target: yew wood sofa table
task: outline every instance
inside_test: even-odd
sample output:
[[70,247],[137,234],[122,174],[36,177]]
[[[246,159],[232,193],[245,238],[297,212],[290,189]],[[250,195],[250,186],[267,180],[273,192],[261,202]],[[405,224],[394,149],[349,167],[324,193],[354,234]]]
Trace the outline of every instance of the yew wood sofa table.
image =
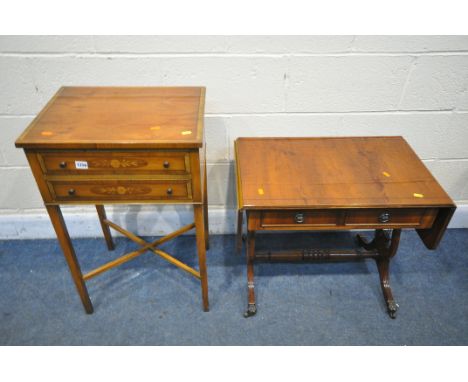
[[[395,318],[398,306],[393,297],[389,280],[390,259],[396,254],[402,229],[414,228],[428,249],[436,249],[456,208],[453,202],[402,137],[342,137],[338,138],[238,138],[235,143],[238,209],[238,226],[237,247],[241,248],[242,223],[244,211],[247,219],[247,258],[248,306],[245,317],[254,315],[257,311],[254,287],[254,260],[279,261],[336,261],[372,258],[376,261],[382,290],[390,317]],[[371,242],[358,235],[358,248],[348,250],[321,250],[309,248],[289,251],[255,251],[255,235],[257,231],[297,231],[352,230],[371,229],[376,231]]]
[[[208,246],[208,225],[205,151],[203,126],[204,114],[205,88],[197,87],[64,87],[59,90],[16,142],[16,147],[23,147],[86,312],[94,312],[85,281],[149,251],[200,279],[204,311],[209,310],[207,273],[205,251]],[[90,204],[95,205],[108,249],[112,250],[115,246],[109,229],[112,228],[139,244],[141,248],[83,274],[74,251],[59,205]],[[194,223],[187,225],[164,237],[150,243],[107,219],[103,204],[186,204],[194,206]],[[195,270],[162,250],[157,246],[195,228],[199,270]]]

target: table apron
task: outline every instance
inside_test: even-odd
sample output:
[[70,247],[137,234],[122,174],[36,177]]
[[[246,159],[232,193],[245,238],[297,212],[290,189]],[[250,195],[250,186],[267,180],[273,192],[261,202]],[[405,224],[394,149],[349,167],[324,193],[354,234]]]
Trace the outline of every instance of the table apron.
[[438,208],[369,208],[337,209],[317,209],[313,210],[309,209],[283,210],[247,210],[248,230],[289,230],[294,231],[317,230],[340,230],[363,229],[382,229],[415,228],[423,229],[431,227],[438,212]]

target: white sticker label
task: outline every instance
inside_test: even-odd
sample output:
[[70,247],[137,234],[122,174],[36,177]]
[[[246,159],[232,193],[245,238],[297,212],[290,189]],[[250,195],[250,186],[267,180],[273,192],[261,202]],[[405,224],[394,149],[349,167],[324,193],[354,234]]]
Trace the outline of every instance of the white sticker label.
[[88,169],[88,162],[86,161],[75,161],[75,168],[78,169]]

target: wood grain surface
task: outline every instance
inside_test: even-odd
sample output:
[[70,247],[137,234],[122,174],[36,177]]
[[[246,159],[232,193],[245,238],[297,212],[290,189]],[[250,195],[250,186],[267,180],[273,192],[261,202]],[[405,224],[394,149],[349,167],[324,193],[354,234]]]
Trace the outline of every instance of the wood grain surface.
[[451,199],[402,137],[338,137],[334,138],[240,138],[235,141],[239,208],[259,209],[266,208],[354,208],[455,206]]
[[193,148],[202,147],[202,123],[205,88],[198,87],[68,87],[62,87],[16,142],[16,147],[33,148],[118,148],[131,146],[133,148]]

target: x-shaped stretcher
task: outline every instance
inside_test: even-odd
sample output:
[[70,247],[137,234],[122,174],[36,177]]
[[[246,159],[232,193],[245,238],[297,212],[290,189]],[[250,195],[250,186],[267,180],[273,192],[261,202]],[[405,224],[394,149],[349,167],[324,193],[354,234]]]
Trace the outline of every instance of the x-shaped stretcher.
[[[172,264],[189,273],[198,279],[201,279],[200,273],[196,270],[160,249],[154,248],[170,240],[175,238],[188,231],[195,228],[195,223],[192,223],[183,227],[178,230],[171,233],[150,243],[144,240],[107,219],[102,219],[101,223],[112,228],[143,247],[140,249],[130,252],[91,271],[83,275],[83,280],[88,280],[104,272],[129,261],[141,255],[147,251],[151,251],[152,253],[161,257]],[[113,242],[108,240],[107,241],[109,249],[113,249]]]

